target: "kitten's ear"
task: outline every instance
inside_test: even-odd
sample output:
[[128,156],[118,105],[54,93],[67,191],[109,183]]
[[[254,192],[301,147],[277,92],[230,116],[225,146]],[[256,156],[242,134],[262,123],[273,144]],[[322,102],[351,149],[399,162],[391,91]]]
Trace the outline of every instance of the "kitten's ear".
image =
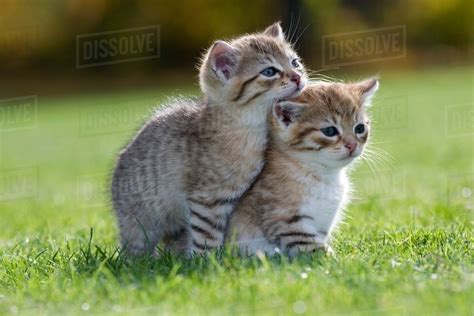
[[263,33],[264,34],[269,36],[274,37],[280,40],[285,40],[284,34],[280,24],[280,22],[276,22],[267,28]]
[[361,104],[365,107],[367,107],[371,105],[371,100],[375,93],[378,89],[379,87],[379,83],[377,78],[372,78],[360,82],[355,84],[355,85],[357,92],[360,96],[361,100]]
[[231,45],[226,42],[222,41],[216,41],[211,48],[209,53],[209,57],[210,65],[213,71],[220,80],[225,81],[229,80],[235,73],[237,65],[237,51]]
[[289,101],[278,102],[278,103],[274,105],[273,110],[273,114],[274,116],[282,126],[287,127],[298,119],[304,111],[305,107],[303,104]]

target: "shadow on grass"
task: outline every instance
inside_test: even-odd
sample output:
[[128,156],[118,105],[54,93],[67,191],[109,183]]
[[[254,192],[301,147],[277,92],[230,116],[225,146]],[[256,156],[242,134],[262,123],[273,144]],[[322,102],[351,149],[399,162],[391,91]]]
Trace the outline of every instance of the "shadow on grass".
[[235,249],[223,248],[213,251],[207,255],[197,255],[190,258],[173,254],[167,251],[159,250],[160,255],[156,257],[150,256],[128,257],[117,248],[105,248],[93,243],[93,232],[91,228],[89,239],[87,244],[82,243],[76,257],[74,265],[78,274],[93,275],[104,268],[113,276],[120,280],[139,281],[152,279],[159,276],[166,280],[177,275],[188,276],[196,276],[203,279],[209,273],[214,273],[219,270],[229,273],[252,269],[254,270],[271,267],[276,269],[292,263],[308,266],[321,265],[324,261],[330,259],[324,254],[319,252],[312,254],[301,254],[293,259],[281,254],[270,256],[249,256],[236,253]]

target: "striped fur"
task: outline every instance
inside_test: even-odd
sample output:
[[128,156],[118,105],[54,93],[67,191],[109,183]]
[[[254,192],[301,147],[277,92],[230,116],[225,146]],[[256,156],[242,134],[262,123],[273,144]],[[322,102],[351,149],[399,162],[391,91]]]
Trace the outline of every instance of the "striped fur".
[[[369,122],[365,112],[367,101],[377,89],[378,81],[371,80],[353,84],[331,83],[310,84],[301,95],[293,100],[281,102],[274,107],[267,156],[268,161],[259,177],[238,203],[231,217],[226,235],[227,242],[238,245],[242,250],[248,253],[263,251],[272,254],[279,250],[285,251],[291,256],[301,251],[306,252],[322,249],[330,251],[329,240],[332,232],[342,218],[342,211],[348,201],[349,182],[344,169],[355,159],[360,156],[367,141],[369,132]],[[329,126],[336,126],[340,134],[329,137],[324,135],[322,131]],[[366,130],[362,133],[356,133],[354,127],[363,123]],[[349,142],[356,142],[357,147],[345,147]]]
[[[279,24],[274,24],[262,33],[247,35],[228,42],[216,41],[205,55],[200,68],[200,83],[204,96],[197,101],[181,99],[160,110],[153,116],[119,155],[112,181],[112,202],[119,221],[122,247],[131,255],[152,253],[159,242],[164,242],[166,247],[183,254],[202,253],[223,244],[226,222],[236,203],[260,172],[264,164],[264,154],[267,144],[267,117],[272,105],[278,100],[298,95],[305,84],[306,78],[303,66],[293,67],[291,62],[297,57],[291,46],[284,40]],[[262,75],[261,70],[272,66],[279,70],[278,74],[271,78]],[[297,83],[291,79],[297,73],[302,81]]]

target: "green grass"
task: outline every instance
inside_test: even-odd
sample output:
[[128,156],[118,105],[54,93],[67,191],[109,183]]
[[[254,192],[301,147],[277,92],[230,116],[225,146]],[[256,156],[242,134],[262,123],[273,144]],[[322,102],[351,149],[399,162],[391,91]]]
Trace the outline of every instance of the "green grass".
[[35,128],[24,129],[20,123],[4,123],[0,143],[0,313],[43,314],[81,313],[108,314],[118,313],[202,314],[287,314],[416,315],[436,314],[471,315],[473,311],[474,286],[472,216],[474,205],[474,132],[472,124],[473,98],[472,67],[392,74],[382,74],[381,88],[373,108],[375,136],[374,145],[392,155],[392,163],[378,163],[373,172],[362,162],[352,175],[358,198],[350,205],[346,222],[335,236],[334,246],[337,256],[331,259],[320,255],[298,257],[291,262],[284,258],[236,258],[225,252],[188,260],[167,256],[160,259],[127,261],[116,252],[116,223],[107,201],[107,181],[115,156],[147,114],[151,105],[161,103],[167,96],[196,91],[159,90],[119,92],[58,98],[39,97]]

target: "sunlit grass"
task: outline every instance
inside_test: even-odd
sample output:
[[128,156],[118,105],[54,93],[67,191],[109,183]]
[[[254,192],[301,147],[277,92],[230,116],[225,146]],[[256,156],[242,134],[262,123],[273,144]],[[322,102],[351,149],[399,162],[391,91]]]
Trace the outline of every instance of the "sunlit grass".
[[0,131],[0,218],[0,313],[44,314],[76,313],[231,314],[339,314],[439,314],[470,315],[473,309],[473,246],[472,221],[474,186],[474,129],[459,117],[472,115],[472,68],[425,71],[382,76],[380,92],[372,109],[375,134],[372,145],[388,154],[372,154],[373,170],[362,161],[352,174],[356,194],[345,222],[335,237],[334,246],[337,256],[331,259],[320,255],[298,257],[291,262],[283,257],[263,258],[233,257],[225,251],[213,254],[208,258],[183,259],[166,255],[159,259],[125,260],[117,250],[116,225],[107,197],[108,179],[115,155],[126,142],[152,107],[171,95],[193,93],[197,91],[158,90],[77,96],[59,99],[38,97],[37,127]]

